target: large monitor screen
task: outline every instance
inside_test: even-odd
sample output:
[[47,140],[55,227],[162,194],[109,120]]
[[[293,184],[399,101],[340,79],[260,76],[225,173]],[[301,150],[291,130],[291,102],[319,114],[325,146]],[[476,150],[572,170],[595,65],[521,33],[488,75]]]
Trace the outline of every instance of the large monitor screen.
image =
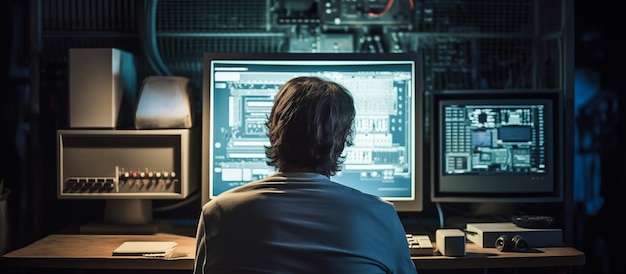
[[398,211],[422,211],[422,181],[422,63],[418,54],[314,53],[249,53],[245,54],[225,53],[206,53],[204,63],[202,134],[203,149],[202,154],[202,205],[226,190],[263,178],[278,171],[266,164],[265,145],[269,145],[265,123],[272,107],[275,94],[288,79],[298,76],[320,76],[337,82],[348,88],[354,97],[356,111],[354,145],[343,150],[346,158],[341,171],[330,179],[337,182],[380,197],[393,203]]
[[432,129],[431,134],[432,156],[431,200],[435,202],[553,202],[562,200],[562,136],[560,92],[553,90],[469,90],[465,91],[446,91],[434,92],[432,96]]

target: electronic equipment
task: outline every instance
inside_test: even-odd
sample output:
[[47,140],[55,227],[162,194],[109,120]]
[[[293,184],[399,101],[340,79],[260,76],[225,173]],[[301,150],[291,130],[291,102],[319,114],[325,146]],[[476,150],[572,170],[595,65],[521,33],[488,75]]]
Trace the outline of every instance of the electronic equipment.
[[268,144],[265,123],[273,104],[274,95],[287,80],[297,76],[321,76],[338,82],[348,88],[354,97],[356,110],[354,145],[345,149],[344,153],[347,157],[341,170],[332,180],[377,196],[394,203],[397,211],[421,211],[423,206],[422,195],[422,97],[422,59],[418,53],[389,54],[343,53],[206,53],[204,58],[202,124],[202,205],[226,190],[265,177],[277,171],[267,165],[264,146]]
[[512,223],[513,223],[519,227],[528,228],[556,228],[556,223],[553,217],[549,216],[525,215],[518,215],[511,218]]
[[191,103],[191,93],[190,82],[188,78],[180,76],[149,76],[144,79],[139,96],[134,119],[136,129],[160,129],[191,128],[193,124],[193,119]]
[[507,235],[503,235],[499,236],[496,240],[495,245],[498,250],[502,252],[514,251],[519,252],[524,252],[530,249],[528,242],[521,235],[517,234],[510,239]]
[[411,24],[412,14],[414,9],[414,5],[412,1],[399,1],[375,0],[336,1],[332,0],[323,0],[318,3],[318,11],[322,24],[326,26],[351,26],[376,25],[402,25],[407,26]]
[[436,243],[437,249],[443,256],[461,257],[466,255],[466,237],[465,232],[459,229],[436,229]]
[[430,183],[431,201],[436,202],[492,202],[497,203],[558,202],[563,200],[563,166],[562,98],[560,90],[456,90],[433,92],[431,98],[431,178]]
[[[563,246],[563,233],[561,228],[538,228],[536,229],[519,227],[509,221],[505,223],[466,223],[466,235],[467,239],[483,248],[495,248],[498,244],[503,245],[507,244],[507,241],[511,241],[516,234],[523,238],[525,246],[536,247],[548,247]],[[499,240],[497,240],[503,236],[507,237]],[[511,247],[516,243],[512,243]],[[519,247],[523,247],[521,243]],[[505,242],[498,242],[502,240]]]
[[69,124],[71,128],[105,128],[110,129],[126,126],[130,124],[131,113],[134,106],[137,92],[136,63],[134,55],[128,52],[114,48],[71,48],[69,52]]
[[193,144],[192,131],[188,129],[154,130],[71,130],[57,130],[58,160],[58,185],[57,199],[101,199],[106,201],[103,223],[91,224],[81,227],[81,232],[101,230],[97,232],[139,234],[155,232],[159,227],[152,222],[152,199],[181,200],[187,198],[197,187],[193,157]]
[[410,254],[416,256],[432,256],[434,251],[432,243],[429,236],[424,234],[412,234],[408,233],[406,235],[409,247]]

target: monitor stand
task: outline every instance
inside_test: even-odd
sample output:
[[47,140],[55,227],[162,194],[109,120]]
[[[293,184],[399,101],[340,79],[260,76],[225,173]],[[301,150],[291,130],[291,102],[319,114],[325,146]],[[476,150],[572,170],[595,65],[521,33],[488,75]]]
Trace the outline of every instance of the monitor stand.
[[104,217],[104,221],[88,223],[80,226],[79,231],[82,234],[154,234],[158,232],[167,232],[171,231],[171,223],[164,221],[157,221],[152,219],[152,200],[148,199],[110,199],[105,201]]

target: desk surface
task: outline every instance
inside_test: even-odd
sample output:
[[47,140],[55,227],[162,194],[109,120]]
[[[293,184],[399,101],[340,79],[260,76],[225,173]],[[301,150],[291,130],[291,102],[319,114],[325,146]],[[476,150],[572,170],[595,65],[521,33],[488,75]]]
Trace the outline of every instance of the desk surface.
[[[76,234],[52,234],[25,247],[8,253],[3,256],[5,265],[13,267],[62,268],[93,269],[145,269],[188,270],[193,269],[195,246],[195,241],[193,237],[162,233],[151,235],[98,235]],[[438,255],[412,257],[418,269],[452,269],[475,268],[506,268],[529,267],[574,266],[585,265],[585,254],[572,247],[560,247],[536,248],[526,252],[501,252],[494,248],[482,248],[475,244],[468,243],[466,249],[467,256],[461,257],[450,257]],[[178,245],[171,256],[166,259],[147,258],[139,256],[112,256],[112,251],[125,241],[176,241]]]
[[[185,270],[193,269],[195,246],[195,241],[194,237],[176,235],[174,234],[158,233],[151,235],[99,235],[77,234],[52,234],[27,246],[8,253],[3,256],[5,265],[13,267],[62,268],[91,269],[152,269]],[[148,258],[140,256],[112,256],[112,251],[126,241],[173,241],[179,243],[168,259],[154,258]]]
[[469,241],[466,245],[466,256],[460,257],[450,257],[441,255],[412,257],[417,269],[457,269],[480,268],[512,268],[535,267],[574,266],[580,266],[585,264],[585,254],[582,252],[572,247],[552,247],[532,248],[528,251],[524,252],[501,252],[496,248],[483,248]]

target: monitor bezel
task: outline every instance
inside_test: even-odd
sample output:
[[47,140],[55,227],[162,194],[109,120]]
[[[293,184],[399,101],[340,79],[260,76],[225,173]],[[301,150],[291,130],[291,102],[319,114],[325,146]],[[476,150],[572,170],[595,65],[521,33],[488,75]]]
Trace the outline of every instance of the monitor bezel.
[[[486,90],[440,90],[431,92],[429,103],[430,109],[429,113],[430,133],[430,163],[431,167],[429,185],[431,202],[464,203],[535,203],[560,202],[564,201],[563,190],[563,118],[562,90],[554,89],[488,89]],[[469,192],[446,192],[440,191],[441,177],[443,173],[441,168],[443,153],[441,146],[441,126],[440,103],[446,101],[459,101],[476,102],[486,100],[518,100],[526,102],[546,100],[551,104],[551,111],[552,123],[551,128],[552,134],[550,143],[546,146],[552,148],[549,152],[550,162],[553,166],[551,170],[553,178],[551,191],[547,191],[527,193],[511,192],[504,189],[491,189],[487,192],[479,192],[475,191]],[[497,179],[497,176],[485,176],[488,180]]]
[[308,60],[317,61],[329,60],[336,61],[352,61],[356,60],[367,61],[410,61],[414,62],[415,81],[414,85],[415,123],[415,143],[414,147],[416,150],[414,160],[415,179],[414,200],[392,201],[397,212],[419,212],[423,210],[425,197],[424,192],[423,152],[425,148],[423,144],[423,119],[424,115],[423,104],[424,95],[423,82],[423,67],[422,54],[413,52],[409,53],[234,53],[230,52],[224,53],[206,52],[203,57],[202,116],[201,122],[202,126],[201,134],[202,138],[201,143],[201,207],[210,200],[209,186],[210,174],[210,157],[209,130],[211,118],[209,108],[210,104],[211,80],[211,74],[210,70],[212,62],[222,60],[273,60],[304,61]]

